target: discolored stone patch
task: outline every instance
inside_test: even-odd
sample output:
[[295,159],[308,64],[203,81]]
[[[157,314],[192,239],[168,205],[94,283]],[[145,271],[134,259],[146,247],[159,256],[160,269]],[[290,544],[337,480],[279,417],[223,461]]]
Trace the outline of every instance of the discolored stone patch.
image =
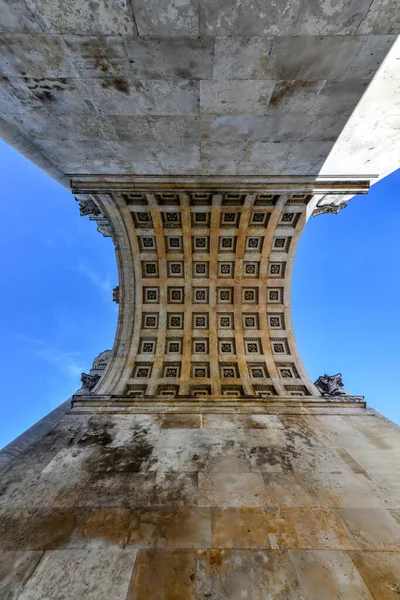
[[65,546],[77,522],[77,516],[75,510],[40,509],[35,511],[30,516],[21,516],[21,511],[12,511],[0,518],[0,548],[4,550],[46,550]]
[[283,552],[274,552],[263,550],[241,550],[213,549],[198,552],[198,599],[206,597],[222,600],[240,600],[245,597],[254,600],[264,600],[268,598],[291,600],[299,600],[297,580],[288,556]]
[[29,580],[18,600],[42,600],[46,598],[71,600],[81,598],[88,600],[125,600],[130,578],[135,561],[136,550],[122,550],[114,548],[107,549],[65,550],[55,550],[46,553],[37,569]]
[[374,600],[348,553],[341,551],[327,551],[319,550],[305,551],[296,551],[290,550],[289,554],[295,568],[305,600],[321,600],[321,596],[325,600],[336,600],[340,598],[352,600]]
[[238,415],[222,414],[203,414],[203,428],[210,429],[223,429],[243,429],[245,425],[245,422],[242,417]]
[[169,414],[164,414],[161,421],[161,428],[182,428],[195,429],[201,427],[201,415],[191,414],[180,414],[173,413]]
[[358,475],[352,472],[332,473],[325,473],[319,472],[308,476],[307,481],[323,505],[341,508],[385,508],[391,506],[387,504],[387,495],[384,489],[374,482],[369,480],[361,474]]
[[199,505],[204,506],[227,507],[242,507],[240,506],[255,507],[266,506],[268,501],[267,491],[263,480],[261,474],[255,473],[205,473],[199,472]]
[[386,552],[349,552],[350,556],[374,597],[375,600],[398,600],[400,593],[400,553]]
[[196,600],[196,554],[194,550],[139,550],[135,570],[129,588],[126,600]]
[[170,506],[197,505],[197,473],[178,473],[173,471],[141,474],[140,473],[111,475],[93,480],[84,490],[75,505],[84,507],[135,507],[172,505]]
[[0,598],[3,600],[14,600],[19,597],[19,593],[21,592],[26,582],[32,574],[43,556],[42,552],[0,552]]
[[87,427],[77,442],[77,446],[107,446],[112,442],[114,433],[114,424],[110,421],[103,421],[92,417],[89,421]]
[[359,508],[355,509],[347,508],[337,510],[338,512],[350,530],[362,550],[400,551],[400,526],[388,511],[381,509],[371,509]]
[[320,507],[320,503],[316,497],[308,487],[306,480],[298,476],[294,473],[263,473],[262,475],[266,490],[265,492],[267,500],[263,506],[282,507]]
[[261,446],[273,448],[286,449],[287,445],[284,433],[282,431],[275,429],[260,428],[259,430],[249,430],[248,433],[251,444],[255,446]]
[[96,476],[103,476],[112,473],[137,473],[148,470],[157,460],[152,457],[153,449],[153,445],[149,442],[148,435],[148,430],[135,422],[130,429],[131,440],[122,446],[109,446],[114,439],[110,438],[108,432],[92,436],[96,439],[101,436],[101,445],[94,442],[95,446],[86,461],[86,469]]
[[251,447],[249,451],[249,458],[251,465],[253,471],[260,472],[280,472],[287,473],[293,471],[293,460],[300,457],[300,453],[284,448],[269,446],[256,446]]
[[249,415],[246,420],[246,425],[248,429],[285,429],[281,421],[278,416],[274,415],[255,415]]
[[211,547],[211,510],[206,508],[188,507],[180,507],[178,508],[140,509],[132,512],[129,539],[129,545],[136,548],[204,548]]
[[18,482],[9,485],[6,493],[0,495],[0,507],[5,509],[37,507],[38,508],[47,507],[62,508],[73,507],[74,504],[81,495],[89,479],[89,474],[77,471],[69,473],[69,478],[67,478],[61,473],[44,473],[37,477],[31,480]]
[[249,508],[244,507],[236,509],[213,509],[212,514],[213,548],[269,548],[266,523],[261,509],[257,508]]
[[76,526],[70,537],[69,546],[75,548],[84,548],[92,545],[97,548],[102,546],[106,547],[110,545],[121,547],[125,547],[129,535],[130,519],[130,513],[128,509],[120,508],[104,508],[102,509],[90,509],[81,511],[78,516]]
[[297,549],[346,550],[355,548],[354,544],[349,539],[339,521],[333,512],[328,510],[311,508],[304,509],[300,508],[288,508],[286,509],[270,509],[264,511],[266,526],[269,534],[273,534],[277,546],[281,549]]

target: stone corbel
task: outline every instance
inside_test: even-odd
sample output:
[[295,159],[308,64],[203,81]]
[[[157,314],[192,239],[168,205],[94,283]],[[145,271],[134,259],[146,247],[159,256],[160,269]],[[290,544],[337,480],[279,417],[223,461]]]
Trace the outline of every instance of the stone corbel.
[[92,391],[96,386],[107,367],[111,356],[111,351],[107,350],[98,355],[94,360],[91,368],[88,374],[86,373],[82,373],[81,376],[82,387],[76,392],[76,395],[84,395],[92,393]]
[[319,206],[317,205],[315,209],[313,210],[312,215],[314,217],[318,216],[322,214],[338,214],[342,209],[347,207],[347,202],[342,202],[338,204],[332,203]]
[[93,198],[90,194],[78,194],[74,196],[79,203],[80,212],[80,216],[89,216],[89,220],[96,221],[97,225],[97,230],[105,237],[112,237],[112,229],[110,224],[107,219],[103,216],[101,211],[99,207]]

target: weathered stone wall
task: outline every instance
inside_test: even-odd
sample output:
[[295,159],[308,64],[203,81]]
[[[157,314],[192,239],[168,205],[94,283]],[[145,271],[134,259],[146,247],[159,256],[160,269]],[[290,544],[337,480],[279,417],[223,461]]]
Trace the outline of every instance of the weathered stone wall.
[[105,0],[14,0],[0,3],[0,136],[62,183],[64,174],[217,175],[318,175],[387,174],[398,167],[399,74],[398,63],[400,44],[394,44],[400,29],[397,0],[339,0],[335,2],[255,0],[231,2],[223,0],[180,0],[176,3],[144,0],[109,2]]
[[201,600],[238,600],[244,598],[253,600],[396,599],[400,591],[400,429],[372,411],[355,407],[312,407],[299,401],[298,407],[255,408],[251,414],[238,407],[210,412],[171,412],[139,414],[104,414],[72,412],[2,473],[0,495],[0,598],[4,600],[93,600]]

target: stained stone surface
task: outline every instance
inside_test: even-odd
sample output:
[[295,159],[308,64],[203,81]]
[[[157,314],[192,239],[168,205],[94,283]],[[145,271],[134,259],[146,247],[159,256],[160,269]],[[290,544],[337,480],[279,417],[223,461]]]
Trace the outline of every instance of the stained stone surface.
[[[54,173],[54,165],[64,174],[217,175],[317,175],[320,171],[328,175],[370,174],[382,177],[398,167],[398,68],[399,44],[394,44],[400,28],[396,0],[317,2],[298,0],[285,5],[271,1],[182,0],[178,2],[139,0],[112,3],[101,0],[87,3],[77,0],[17,0],[0,4],[1,58],[0,114],[4,139]],[[21,134],[32,146],[22,143]]]
[[398,167],[399,19],[395,0],[319,2],[296,0],[285,6],[271,0],[212,0],[146,1],[17,0],[0,5],[0,136],[75,193],[81,209],[115,245],[119,272],[118,292],[119,314],[116,337],[109,363],[93,390],[79,390],[71,404],[0,452],[0,595],[2,600],[111,600],[339,600],[391,600],[400,594],[400,429],[366,406],[362,396],[322,397],[304,370],[294,339],[290,306],[291,276],[297,243],[310,215],[338,212],[354,194],[366,193],[371,183]]
[[[131,413],[114,408],[114,414],[98,414],[87,405],[84,415],[72,410],[51,431],[19,456],[1,475],[0,516],[0,596],[8,600],[103,598],[130,600],[226,598],[320,600],[322,592],[326,599],[385,600],[397,597],[400,586],[400,502],[384,502],[389,490],[375,469],[378,460],[384,462],[389,451],[394,459],[385,466],[386,475],[396,476],[400,457],[400,430],[371,410],[345,406],[313,409],[310,402],[298,400],[296,405],[253,409],[236,403],[235,413],[204,406],[200,412],[174,412],[174,403],[163,401],[164,412],[144,413],[128,397],[124,399]],[[376,456],[371,470],[360,472],[356,462],[347,457],[373,447]],[[341,431],[340,452],[332,463],[325,462],[325,453],[336,452],[331,443]],[[263,444],[263,462],[254,461],[254,442]],[[326,470],[314,470],[320,454]],[[231,460],[219,463],[214,461],[226,452]],[[60,489],[61,479],[72,493]],[[85,483],[76,494],[78,482]],[[344,437],[350,429],[354,436]]]

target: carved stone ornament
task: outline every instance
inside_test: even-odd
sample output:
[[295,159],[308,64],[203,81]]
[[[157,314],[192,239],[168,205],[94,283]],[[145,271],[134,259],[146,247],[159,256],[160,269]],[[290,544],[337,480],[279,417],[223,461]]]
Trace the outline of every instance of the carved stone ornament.
[[318,216],[322,214],[336,214],[342,209],[347,207],[347,203],[346,202],[342,202],[339,204],[328,204],[320,206],[317,206],[312,213],[312,216]]
[[93,362],[91,371],[93,370],[97,372],[98,371],[104,371],[106,368],[110,359],[111,355],[111,350],[106,350],[98,355],[94,360]]
[[96,374],[92,375],[84,373],[82,373],[81,376],[82,387],[86,389],[91,390],[95,387],[100,378],[100,375]]
[[80,216],[91,216],[89,215],[97,216],[101,215],[101,211],[95,203],[93,199],[88,195],[80,195],[75,197],[79,204],[80,212]]
[[112,296],[112,300],[118,304],[119,304],[120,300],[120,290],[119,286],[117,286],[113,289]]
[[94,360],[91,368],[89,374],[85,373],[82,373],[81,376],[82,387],[77,392],[77,394],[84,394],[90,392],[96,386],[107,366],[109,362],[111,355],[111,350],[106,350],[98,355]]
[[346,389],[344,391],[342,377],[341,373],[338,374],[330,376],[326,374],[320,376],[314,384],[323,396],[342,396],[347,395]]

